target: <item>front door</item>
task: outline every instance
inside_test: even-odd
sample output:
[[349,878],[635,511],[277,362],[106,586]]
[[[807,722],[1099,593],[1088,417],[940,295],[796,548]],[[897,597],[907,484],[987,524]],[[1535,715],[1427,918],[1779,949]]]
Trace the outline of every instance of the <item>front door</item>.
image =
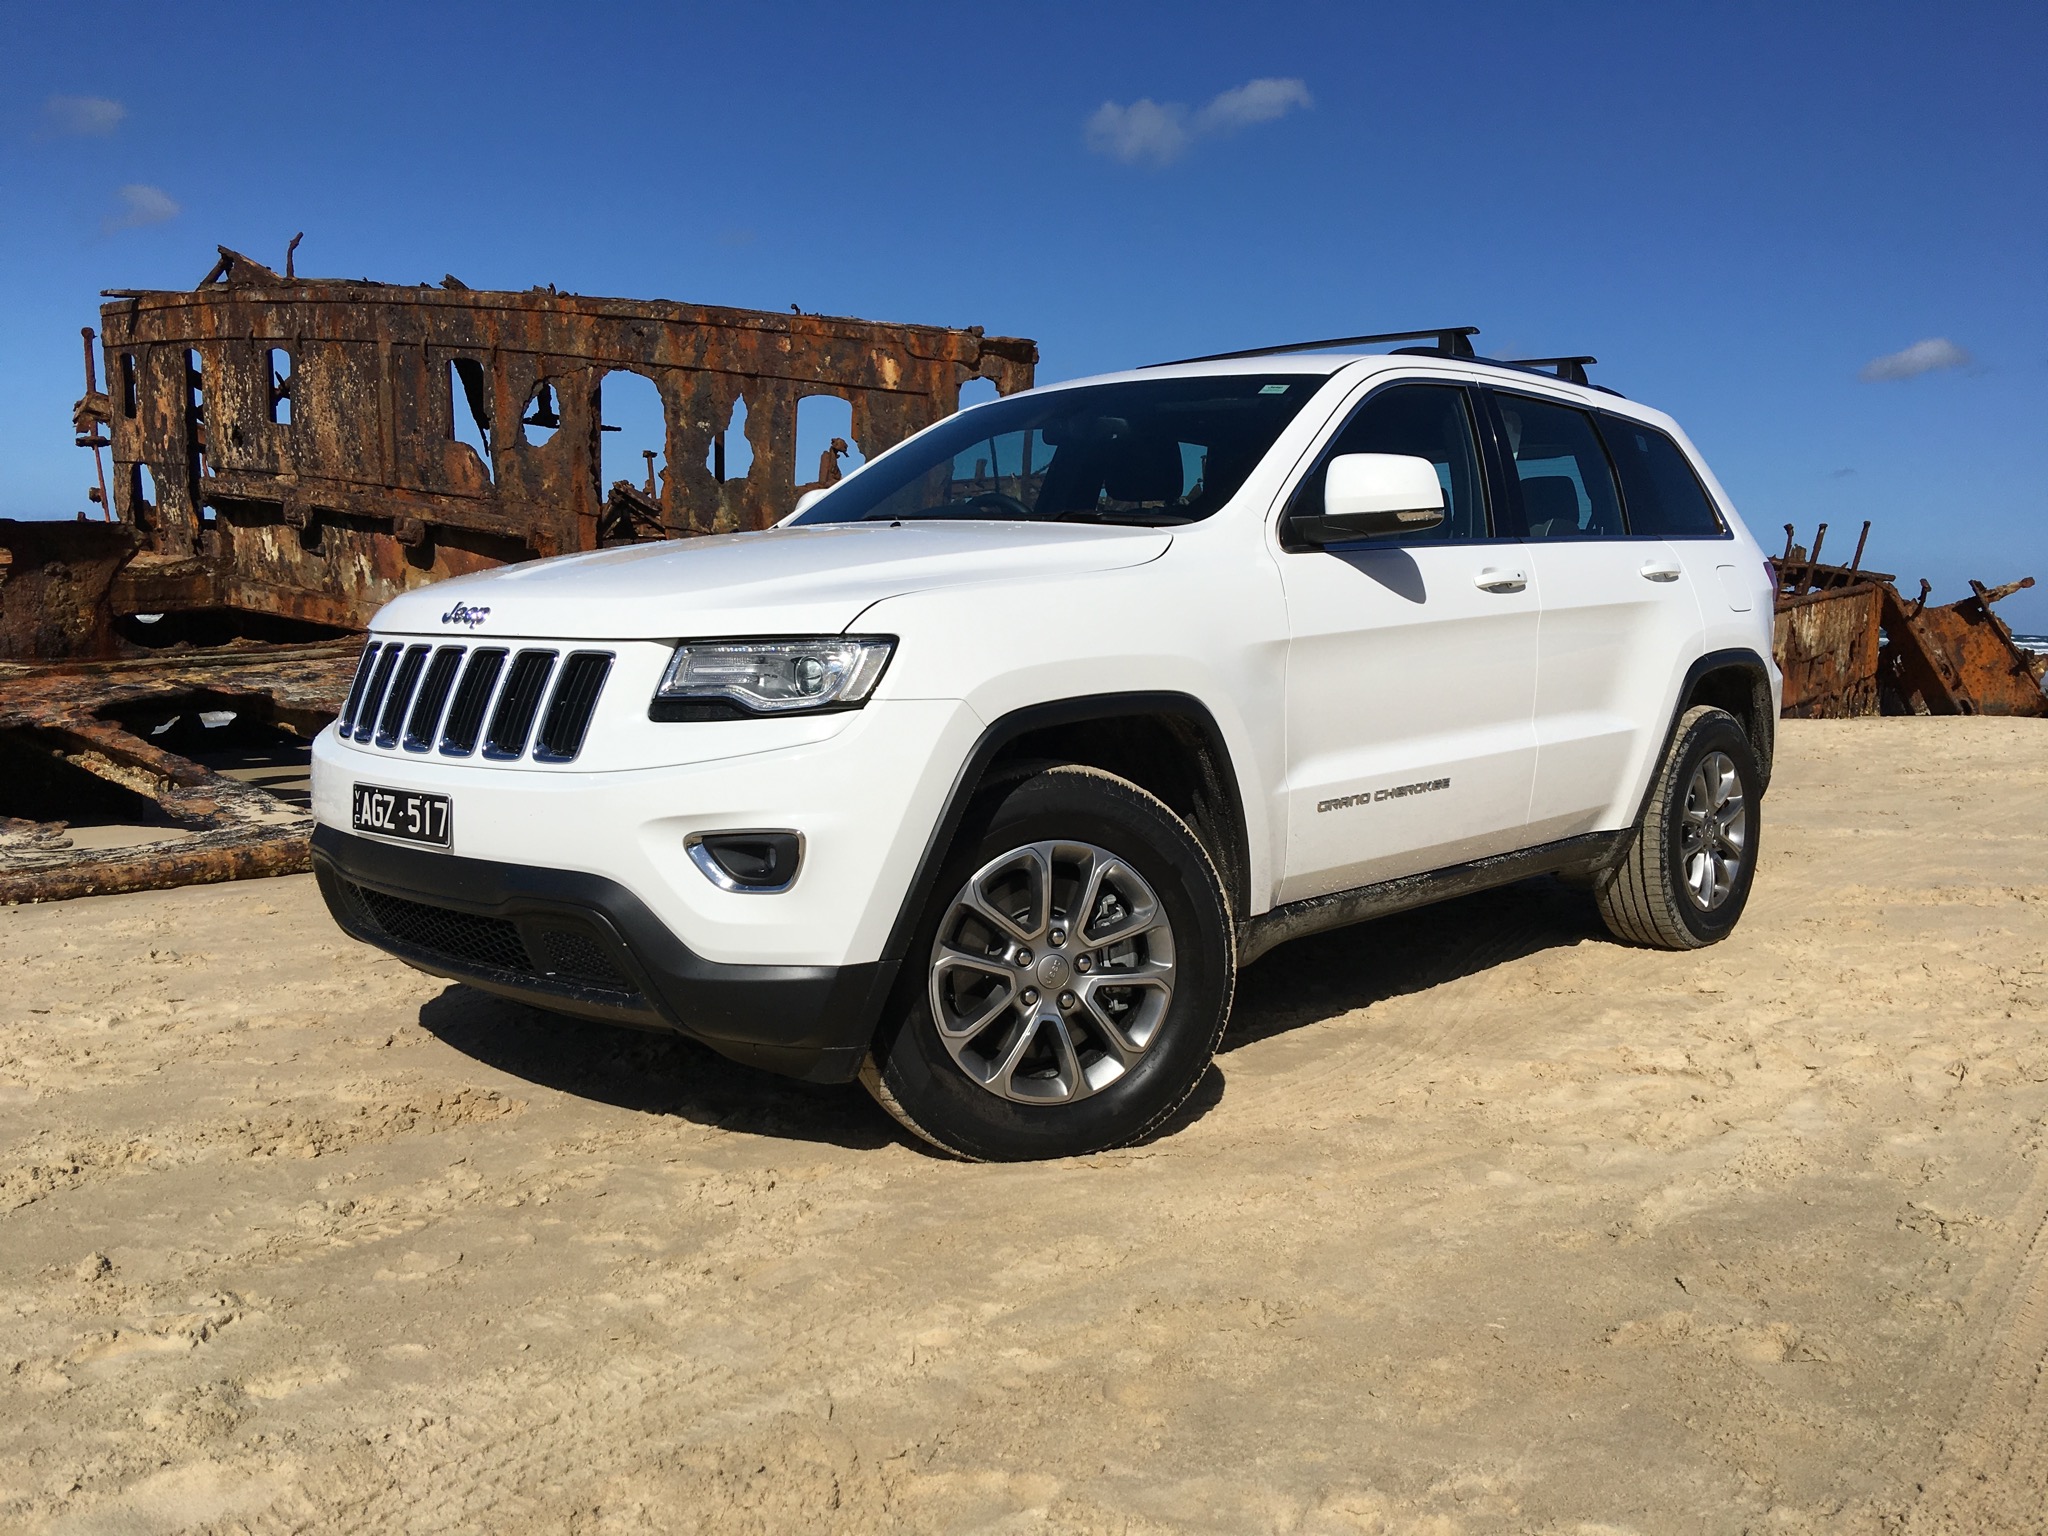
[[1431,460],[1445,491],[1446,520],[1428,533],[1326,546],[1290,547],[1279,557],[1291,628],[1287,680],[1287,860],[1277,899],[1297,900],[1479,858],[1521,846],[1536,761],[1534,715],[1539,585],[1518,542],[1495,540],[1474,432],[1474,397],[1462,385],[1401,383],[1379,388],[1359,404],[1290,501],[1287,517],[1320,514],[1324,468],[1331,456],[1356,452],[1411,454]]

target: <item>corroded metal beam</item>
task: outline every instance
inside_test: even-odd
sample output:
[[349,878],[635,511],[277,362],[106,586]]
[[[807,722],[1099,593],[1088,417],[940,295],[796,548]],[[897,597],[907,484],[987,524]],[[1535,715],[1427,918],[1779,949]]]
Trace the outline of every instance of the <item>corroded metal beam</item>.
[[[118,293],[101,311],[105,388],[88,391],[73,412],[81,442],[103,431],[111,446],[114,510],[145,542],[109,594],[117,613],[228,609],[341,628],[361,628],[378,605],[412,586],[505,562],[579,550],[654,532],[669,537],[763,528],[788,513],[809,483],[796,466],[797,407],[806,396],[837,396],[850,406],[853,440],[869,458],[956,409],[962,383],[984,377],[1005,394],[1032,384],[1036,344],[962,329],[557,293],[553,288],[511,292],[291,278],[227,249],[198,290]],[[610,489],[601,484],[604,383],[618,373],[650,379],[663,403],[665,472],[649,494],[659,518],[606,518]],[[743,477],[722,474],[725,435],[740,414],[753,462]]]
[[0,772],[13,778],[16,791],[38,775],[82,773],[152,805],[163,824],[160,830],[139,829],[124,847],[80,848],[62,821],[0,816],[0,903],[49,900],[302,871],[308,867],[311,815],[268,792],[156,745],[124,724],[124,717],[225,709],[306,740],[334,716],[347,692],[359,646],[347,640],[302,647],[265,647],[105,663],[0,665]]

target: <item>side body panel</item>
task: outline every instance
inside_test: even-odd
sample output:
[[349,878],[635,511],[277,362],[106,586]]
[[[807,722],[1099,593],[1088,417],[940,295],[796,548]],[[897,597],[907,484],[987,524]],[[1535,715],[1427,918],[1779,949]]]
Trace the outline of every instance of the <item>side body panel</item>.
[[1537,582],[1527,580],[1517,589],[1485,590],[1476,584],[1487,572],[1527,571],[1515,544],[1421,544],[1282,554],[1281,559],[1292,636],[1287,673],[1287,865],[1279,899],[1291,901],[1497,853],[1520,844],[1538,748],[1530,717],[1536,689],[1539,615]]

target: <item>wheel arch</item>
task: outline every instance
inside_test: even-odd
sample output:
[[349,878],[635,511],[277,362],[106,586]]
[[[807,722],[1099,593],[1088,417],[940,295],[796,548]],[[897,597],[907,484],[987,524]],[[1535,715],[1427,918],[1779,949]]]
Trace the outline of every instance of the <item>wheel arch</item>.
[[1710,652],[1693,663],[1678,693],[1665,740],[1666,752],[1679,721],[1689,708],[1704,705],[1720,708],[1732,715],[1743,728],[1755,756],[1764,788],[1768,788],[1772,773],[1776,720],[1768,666],[1756,652],[1741,648]]
[[1647,760],[1645,775],[1633,814],[1617,843],[1597,867],[1603,870],[1615,868],[1626,858],[1640,827],[1655,789],[1659,768],[1669,754],[1683,716],[1693,707],[1706,705],[1727,710],[1743,729],[1755,756],[1764,789],[1769,785],[1774,752],[1776,719],[1768,666],[1758,652],[1741,647],[1708,652],[1692,662],[1675,693],[1659,748]]
[[1186,821],[1214,860],[1236,916],[1241,919],[1249,896],[1250,860],[1244,808],[1235,767],[1222,731],[1208,707],[1191,694],[1163,692],[1106,693],[1042,702],[1010,711],[988,726],[965,761],[928,840],[884,947],[884,960],[899,965],[906,956],[912,933],[970,802],[983,787],[1008,770],[1043,762],[1076,763],[1118,774],[1157,796]]

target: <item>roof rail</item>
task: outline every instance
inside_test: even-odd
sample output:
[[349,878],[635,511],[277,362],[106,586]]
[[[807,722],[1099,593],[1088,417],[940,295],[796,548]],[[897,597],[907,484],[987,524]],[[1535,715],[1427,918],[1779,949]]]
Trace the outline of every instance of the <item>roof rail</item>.
[[1585,369],[1599,360],[1592,356],[1575,356],[1505,360],[1507,366],[1530,369],[1550,369],[1560,381],[1591,387]]
[[1477,327],[1462,326],[1342,337],[1261,347],[1205,355],[1146,365],[1153,367],[1176,366],[1190,363],[1239,359],[1278,353],[1315,351],[1350,345],[1430,339],[1435,345],[1429,350],[1440,356],[1470,358],[1475,354],[1469,338],[1479,333]]

